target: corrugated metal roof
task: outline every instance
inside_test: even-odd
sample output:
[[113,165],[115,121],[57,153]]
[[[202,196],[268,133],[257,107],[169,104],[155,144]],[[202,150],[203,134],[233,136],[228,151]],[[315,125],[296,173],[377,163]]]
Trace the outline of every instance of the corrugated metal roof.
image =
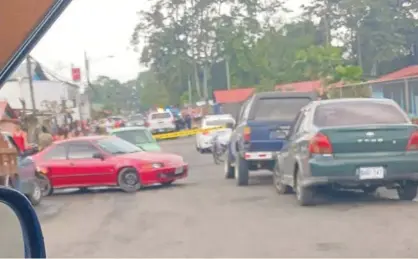
[[405,78],[414,76],[418,76],[418,65],[412,65],[414,66],[409,66],[391,73],[382,76],[378,79],[373,81],[380,81],[393,80]]
[[214,91],[214,94],[216,102],[220,104],[231,103],[238,103],[242,102],[246,100],[252,95],[254,94],[255,90],[255,88],[236,88],[238,89],[222,90],[218,90]]

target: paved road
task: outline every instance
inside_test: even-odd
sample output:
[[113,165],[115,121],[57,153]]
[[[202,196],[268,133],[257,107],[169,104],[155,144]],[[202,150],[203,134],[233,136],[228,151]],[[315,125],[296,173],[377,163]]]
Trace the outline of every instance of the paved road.
[[199,155],[194,149],[193,138],[163,142],[162,147],[167,151],[181,154],[191,165],[190,178],[168,188],[150,188],[134,194],[127,194],[112,190],[84,194],[76,193],[56,195],[48,198],[38,210],[41,219],[49,257],[253,257],[415,257],[418,253],[418,202],[402,202],[392,199],[393,192],[381,192],[381,197],[350,193],[342,193],[332,198],[328,196],[320,206],[303,208],[297,205],[293,196],[278,196],[271,184],[272,180],[268,173],[256,173],[251,180],[251,187],[236,187],[234,180],[223,180],[223,166],[214,166],[209,155]]

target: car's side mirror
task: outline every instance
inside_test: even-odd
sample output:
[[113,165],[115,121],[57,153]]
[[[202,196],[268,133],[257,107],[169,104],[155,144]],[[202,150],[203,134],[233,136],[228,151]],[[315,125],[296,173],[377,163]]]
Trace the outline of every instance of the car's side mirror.
[[104,160],[105,158],[105,156],[103,154],[99,153],[95,153],[94,155],[93,153],[93,158],[96,159]]
[[4,187],[0,187],[0,211],[2,223],[0,234],[0,257],[5,258],[46,258],[45,247],[41,227],[35,211],[29,201],[24,195],[13,189]]

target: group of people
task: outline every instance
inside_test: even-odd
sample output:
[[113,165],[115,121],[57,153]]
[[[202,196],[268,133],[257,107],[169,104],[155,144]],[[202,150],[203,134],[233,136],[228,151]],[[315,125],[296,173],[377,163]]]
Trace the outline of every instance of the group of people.
[[[55,141],[67,139],[80,136],[85,136],[91,134],[89,124],[89,122],[84,122],[76,121],[67,125],[52,127],[50,131],[47,126],[41,126],[37,131],[36,138],[35,136],[36,141],[35,142],[39,151],[44,149],[50,145]],[[32,147],[28,143],[28,136],[27,132],[22,129],[21,125],[17,124],[12,136],[20,152],[24,153]]]

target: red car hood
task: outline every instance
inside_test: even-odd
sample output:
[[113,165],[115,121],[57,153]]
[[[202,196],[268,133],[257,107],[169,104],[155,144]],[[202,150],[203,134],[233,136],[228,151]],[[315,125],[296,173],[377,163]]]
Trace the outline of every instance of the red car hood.
[[166,164],[177,164],[184,163],[183,159],[181,156],[173,154],[168,153],[152,152],[141,152],[137,153],[132,153],[118,156],[124,158],[135,159],[143,161],[156,162],[160,162]]

